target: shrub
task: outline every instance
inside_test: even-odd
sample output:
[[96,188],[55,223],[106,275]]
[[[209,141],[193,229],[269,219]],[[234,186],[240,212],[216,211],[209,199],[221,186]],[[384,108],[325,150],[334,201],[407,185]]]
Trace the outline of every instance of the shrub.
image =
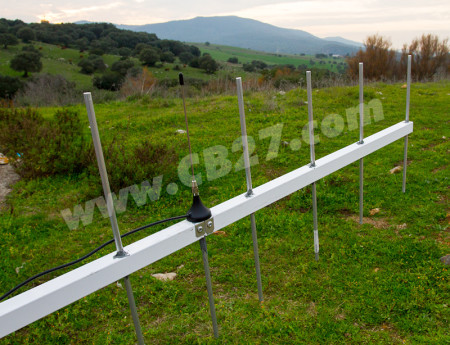
[[[6,108],[0,108],[0,141],[5,154],[11,157],[15,157],[17,152],[21,154],[21,158],[13,163],[20,175],[26,178],[33,178],[61,174],[69,174],[87,172],[99,179],[97,184],[101,190],[100,178],[94,149],[90,139],[86,139],[82,124],[77,112],[67,109],[58,110],[52,119],[46,119],[34,109]],[[147,141],[139,143],[133,148],[129,149],[119,140],[104,145],[104,155],[112,189],[117,190],[156,176],[162,173],[170,165],[176,162],[177,156],[174,150],[160,146]]]
[[43,74],[35,76],[25,84],[23,88],[18,92],[15,99],[17,103],[23,106],[53,106],[57,105],[62,106],[77,103],[82,100],[81,95],[77,91],[75,82],[71,82],[60,75]]
[[134,67],[134,62],[129,59],[123,59],[125,60],[120,60],[113,63],[111,67],[111,70],[117,72],[122,75],[125,76],[130,68]]
[[103,74],[104,75],[94,77],[93,81],[93,85],[99,89],[102,89],[114,91],[118,91],[121,87],[124,80],[124,76],[117,72],[111,71],[109,71]]
[[52,120],[44,119],[35,109],[0,109],[0,141],[5,148],[5,153],[14,158],[17,152],[21,154],[21,159],[13,163],[16,167],[19,174],[25,177],[31,178],[56,174],[80,172],[84,166],[83,158],[86,147],[86,143],[83,136],[81,122],[77,113],[67,109],[58,110]]
[[90,54],[87,59],[83,59],[77,64],[81,68],[80,72],[86,74],[91,74],[95,72],[101,72],[105,70],[106,68],[104,61],[101,56],[93,54]]
[[[104,151],[105,163],[108,174],[110,184],[112,190],[116,191],[122,188],[137,184],[150,179],[164,172],[168,167],[176,162],[177,156],[174,150],[159,146],[147,141],[142,142],[133,148],[129,148],[125,145],[118,141],[114,141],[104,147]],[[99,193],[101,189],[100,177],[94,149],[91,145],[87,157],[88,171],[92,176],[97,176],[99,189]]]
[[227,62],[235,64],[238,64],[238,58],[236,57],[230,57],[227,61]]
[[0,75],[0,98],[12,99],[18,90],[22,87],[22,83],[19,78],[15,77],[8,76],[4,76]]
[[120,90],[123,95],[127,97],[134,96],[138,95],[139,96],[147,95],[152,93],[156,85],[157,80],[150,71],[146,68],[145,68],[135,75],[131,73],[128,74],[125,79]]

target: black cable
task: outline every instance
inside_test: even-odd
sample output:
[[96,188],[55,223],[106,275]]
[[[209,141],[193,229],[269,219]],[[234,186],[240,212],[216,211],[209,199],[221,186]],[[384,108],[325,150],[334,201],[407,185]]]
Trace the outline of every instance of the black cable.
[[[114,239],[111,239],[90,252],[82,257],[70,262],[47,270],[33,276],[24,281],[16,286],[0,297],[0,301],[1,301],[20,288],[34,280],[42,276],[55,271],[71,266],[84,260],[91,256],[108,245],[114,242]],[[183,214],[182,216],[178,216],[162,220],[157,221],[143,226],[132,230],[120,236],[123,238],[137,232],[159,224],[174,220],[185,218],[188,216]]]

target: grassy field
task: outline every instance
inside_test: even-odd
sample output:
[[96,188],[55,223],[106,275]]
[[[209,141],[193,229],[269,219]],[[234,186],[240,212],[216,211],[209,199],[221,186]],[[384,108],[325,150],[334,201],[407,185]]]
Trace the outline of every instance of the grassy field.
[[[345,63],[345,58],[341,57],[337,58],[333,58],[329,57],[320,59],[312,55],[305,55],[303,56],[299,55],[281,54],[262,52],[249,49],[227,46],[213,44],[205,45],[207,44],[191,43],[198,47],[203,53],[205,52],[210,54],[215,60],[226,62],[231,57],[237,57],[241,64],[250,62],[254,60],[262,61],[269,65],[283,65],[290,64],[297,67],[304,64],[309,67],[312,67],[310,60],[314,61],[314,68],[324,68],[338,73],[337,64],[343,62]],[[319,61],[324,61],[326,64],[319,64]],[[336,65],[332,63],[336,61]]]
[[[449,223],[449,108],[450,86],[448,82],[412,85],[410,118],[414,123],[414,133],[410,135],[407,193],[401,194],[402,174],[390,174],[389,170],[401,164],[403,156],[403,140],[398,141],[365,158],[365,223],[358,225],[358,164],[355,163],[317,182],[319,227],[321,250],[319,263],[314,260],[310,188],[305,188],[256,213],[264,296],[264,305],[258,304],[249,218],[224,228],[222,234],[208,236],[208,248],[220,335],[220,339],[213,339],[200,248],[194,244],[130,276],[146,342],[156,344],[449,344],[449,270],[438,259],[450,252]],[[59,213],[100,195],[92,177],[82,174],[73,176],[55,176],[18,182],[0,214],[0,251],[4,254],[0,263],[0,284],[2,294],[31,275],[79,257],[112,237],[109,221],[96,212],[93,224],[70,231]],[[125,291],[119,284],[112,284],[0,340],[0,344],[130,344],[136,342]],[[259,164],[252,167],[253,185],[258,186],[310,162],[308,144],[301,140],[301,147],[281,144],[276,158],[267,160],[270,139],[263,136],[268,127],[283,124],[281,141],[291,143],[302,136],[302,129],[307,123],[306,90],[295,89],[283,94],[275,92],[245,93],[248,135],[254,137]],[[232,171],[216,179],[204,165],[204,150],[220,144],[228,150],[228,159],[235,165],[243,152],[232,150],[233,143],[240,135],[237,98],[233,96],[213,96],[205,98],[188,98],[187,105],[193,149],[201,157],[195,171],[202,174],[201,196],[206,205],[213,206],[246,191],[244,170]],[[185,136],[175,132],[184,126],[181,99],[144,98],[134,101],[99,104],[95,107],[103,145],[118,137],[128,149],[147,139],[173,149],[180,160],[188,153]],[[164,172],[161,198],[138,208],[130,199],[127,210],[117,218],[122,233],[153,221],[185,213],[190,206],[190,189],[180,184],[176,163]],[[383,104],[384,119],[365,126],[366,136],[404,120],[406,90],[398,84],[388,85],[379,83],[365,87],[365,100],[379,99]],[[314,112],[319,125],[328,114],[339,114],[345,119],[346,109],[359,105],[357,86],[314,90]],[[316,159],[359,140],[359,130],[350,130],[346,121],[343,133],[328,139],[319,129],[320,141],[316,147]],[[168,282],[157,281],[152,273],[177,272],[175,280]],[[125,245],[159,230],[162,226],[123,240]],[[87,138],[89,133],[86,111],[82,105],[75,107],[85,124]],[[170,182],[178,184],[179,192],[171,196],[165,189]],[[41,108],[42,113],[51,117],[56,108]],[[115,250],[110,246],[95,257]],[[35,283],[41,283],[56,275],[48,275]],[[378,213],[369,215],[374,208],[380,208]]]
[[[40,50],[43,56],[41,60],[43,64],[43,68],[40,73],[58,74],[63,76],[68,80],[76,82],[78,88],[87,91],[93,89],[92,82],[93,76],[80,73],[80,68],[78,64],[82,58],[87,57],[89,53],[81,53],[77,50],[68,48],[64,49],[54,45],[47,44],[40,42],[35,42],[34,46]],[[223,74],[233,73],[237,69],[242,71],[242,69],[229,66],[213,75],[206,74],[203,70],[182,65],[178,60],[174,63],[166,63],[161,67],[150,67],[149,69],[156,78],[161,79],[177,79],[180,71],[174,69],[176,65],[180,66],[182,72],[189,75],[192,78],[207,80],[219,77]],[[22,76],[23,72],[18,72],[11,69],[9,65],[12,58],[22,49],[23,45],[22,44],[15,46],[11,46],[6,49],[0,48],[0,74],[14,76]],[[120,56],[106,54],[102,56],[105,63],[109,66],[120,59]],[[132,58],[136,66],[140,65],[139,59]]]
[[[177,79],[180,71],[192,78],[204,80],[208,80],[240,76],[244,78],[248,76],[259,76],[259,74],[244,72],[241,64],[255,60],[261,60],[269,65],[284,64],[291,64],[297,66],[304,64],[312,68],[310,60],[315,62],[314,68],[322,68],[337,72],[337,63],[346,62],[344,58],[331,59],[333,58],[318,59],[313,56],[287,55],[280,55],[233,47],[215,45],[193,44],[199,47],[202,53],[208,53],[215,59],[221,62],[221,69],[214,74],[207,74],[203,70],[183,65],[177,60],[173,63],[165,63],[159,67],[150,67],[149,69],[158,80],[169,79]],[[92,81],[93,76],[80,73],[79,63],[81,59],[87,57],[88,53],[81,53],[75,49],[62,49],[61,47],[40,42],[35,42],[34,46],[40,50],[43,56],[41,60],[44,66],[40,73],[58,74],[64,76],[67,80],[74,81],[79,89],[85,91],[93,91]],[[23,44],[15,46],[10,46],[6,49],[0,48],[0,75],[22,76],[23,72],[17,72],[10,68],[10,60],[22,49]],[[106,54],[102,57],[108,66],[119,60],[119,56]],[[231,57],[239,58],[239,64],[230,64],[225,62]],[[140,60],[132,58],[136,66],[140,66]],[[322,60],[326,64],[318,64]],[[181,70],[174,69],[177,65]]]

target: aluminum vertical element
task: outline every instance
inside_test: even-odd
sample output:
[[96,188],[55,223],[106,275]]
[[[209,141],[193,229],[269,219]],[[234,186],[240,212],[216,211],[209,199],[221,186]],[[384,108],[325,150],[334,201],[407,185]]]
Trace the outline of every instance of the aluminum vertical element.
[[123,247],[117,221],[112,197],[107,173],[101,144],[97,124],[91,93],[87,91],[84,96],[87,111],[90,125],[93,142],[102,183],[107,209],[111,224],[115,242],[117,251],[116,257],[123,257],[127,255],[123,248]]
[[[312,102],[311,76],[311,71],[306,71],[307,87],[308,111],[309,135],[310,147],[310,151],[311,161],[310,168],[315,168],[315,159],[314,136],[313,111]],[[318,261],[319,259],[319,238],[318,231],[317,208],[316,182],[312,182],[312,187],[313,221],[314,243],[315,260]]]
[[[96,155],[104,193],[108,212],[112,228],[117,251],[115,258],[125,258],[128,254],[123,248],[112,197],[102,149],[97,124],[91,93],[87,91],[84,96],[87,111]],[[124,282],[134,325],[139,344],[144,345],[144,340],[141,329],[132,288],[128,275],[124,277]]]
[[[407,123],[409,122],[410,100],[411,77],[411,55],[408,55],[407,74],[407,86],[406,105],[406,109],[405,122]],[[406,191],[406,181],[407,159],[408,136],[408,135],[405,136],[404,151],[404,156],[403,173],[402,192],[405,193]]]
[[309,133],[310,151],[311,163],[311,167],[315,167],[315,158],[314,137],[313,112],[312,101],[311,77],[311,72],[307,70],[306,74],[307,82],[307,91],[308,111],[308,115],[309,127],[308,125]]
[[207,249],[206,238],[202,237],[199,241],[202,253],[203,263],[204,268],[208,294],[210,310],[212,321],[214,336],[216,339],[219,336],[218,331],[218,327],[215,309],[214,299],[213,294],[212,287],[211,278],[208,260],[208,254]]
[[[238,99],[239,108],[242,139],[243,150],[244,156],[244,162],[246,175],[247,189],[247,196],[249,197],[253,194],[252,185],[251,173],[250,166],[250,161],[248,149],[248,144],[246,126],[244,105],[243,96],[242,81],[239,76],[236,80]],[[256,272],[258,293],[259,301],[263,303],[262,283],[261,278],[259,258],[259,254],[257,236],[256,224],[254,212],[250,216],[251,222],[252,236],[254,256],[255,268]]]
[[[360,137],[359,144],[364,144],[364,133],[363,129],[364,125],[364,105],[363,82],[363,63],[359,63],[359,102],[360,124]],[[364,162],[362,157],[359,162],[359,219],[359,223],[363,225],[363,166]]]

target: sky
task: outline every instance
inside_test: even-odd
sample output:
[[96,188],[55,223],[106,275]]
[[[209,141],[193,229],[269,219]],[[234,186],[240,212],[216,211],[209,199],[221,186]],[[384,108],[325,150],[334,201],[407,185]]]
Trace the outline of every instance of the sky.
[[398,48],[425,33],[437,34],[441,39],[450,37],[450,0],[427,0],[288,0],[281,1],[267,0],[107,0],[51,0],[47,1],[27,0],[12,1],[0,0],[0,16],[9,19],[20,19],[26,22],[39,22],[42,18],[54,23],[84,20],[120,24],[146,24],[193,18],[199,16],[217,16],[234,15],[257,20],[284,28],[301,29],[319,37],[339,36],[356,41],[361,42],[369,35],[377,33],[386,37],[392,41],[394,48]]

